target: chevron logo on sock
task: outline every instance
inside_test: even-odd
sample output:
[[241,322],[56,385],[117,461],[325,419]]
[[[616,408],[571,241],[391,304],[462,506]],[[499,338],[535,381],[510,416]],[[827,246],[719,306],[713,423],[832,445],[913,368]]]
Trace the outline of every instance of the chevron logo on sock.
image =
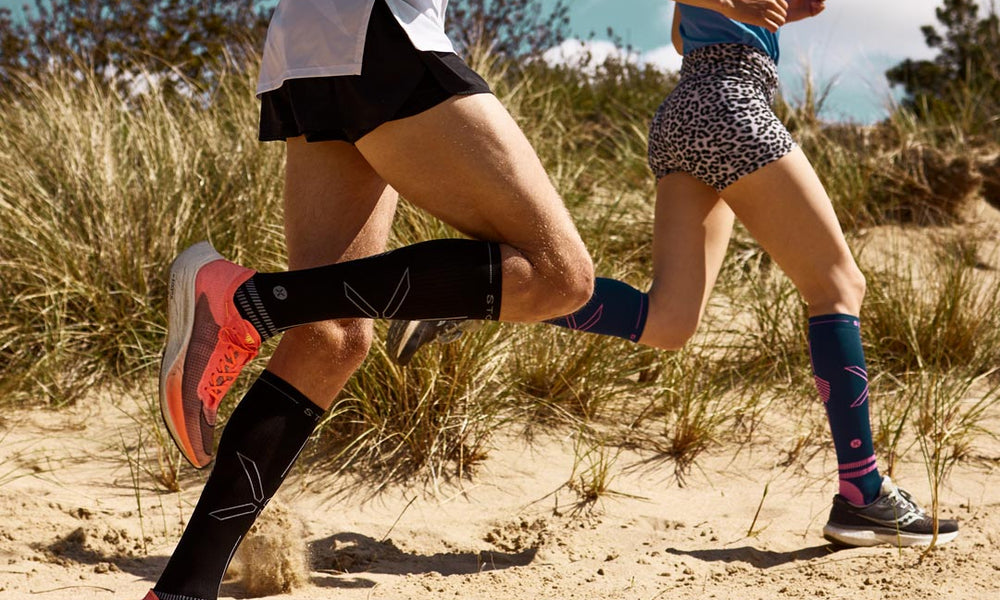
[[216,510],[208,513],[214,518],[220,521],[224,521],[243,516],[255,514],[263,510],[267,503],[265,498],[260,474],[256,462],[237,451],[237,455],[249,483],[251,497],[249,502]]
[[869,399],[869,394],[868,375],[866,369],[858,366],[845,367],[846,371],[862,379],[865,383],[864,389],[850,406],[852,408],[856,408],[864,404]]
[[366,317],[374,319],[382,318],[385,319],[392,319],[396,314],[409,294],[410,288],[410,271],[406,268],[393,294],[388,301],[384,309],[380,311],[369,302],[358,292],[347,283],[344,284],[346,298],[357,307]]

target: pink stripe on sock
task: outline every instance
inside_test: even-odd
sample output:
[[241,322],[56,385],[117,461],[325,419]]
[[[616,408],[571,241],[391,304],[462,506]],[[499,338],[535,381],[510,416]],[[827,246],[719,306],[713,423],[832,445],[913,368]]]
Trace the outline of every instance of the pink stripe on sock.
[[874,463],[868,467],[863,469],[852,471],[840,471],[840,479],[856,479],[873,471],[877,470],[877,465]]
[[876,461],[876,457],[877,456],[873,455],[863,460],[851,463],[838,464],[838,469],[842,471],[856,469],[867,465]]
[[825,405],[829,402],[831,395],[831,386],[829,382],[817,376],[814,376],[815,384],[819,392],[821,400]]
[[601,304],[591,316],[582,324],[577,328],[580,331],[588,331],[600,321],[603,315],[604,304]]
[[640,295],[640,309],[637,318],[635,329],[638,330],[642,317],[644,310],[644,306],[646,301],[644,295]]

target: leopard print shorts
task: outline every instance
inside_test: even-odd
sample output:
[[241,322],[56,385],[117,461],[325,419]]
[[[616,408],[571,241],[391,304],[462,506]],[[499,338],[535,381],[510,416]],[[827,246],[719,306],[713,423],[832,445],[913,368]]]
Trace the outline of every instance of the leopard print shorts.
[[649,164],[658,179],[675,172],[688,173],[720,191],[743,177],[786,155],[795,145],[788,131],[770,107],[778,84],[777,70],[774,62],[767,54],[749,46],[738,44],[717,44],[695,50],[684,57],[679,83],[663,102],[651,123],[648,150]]

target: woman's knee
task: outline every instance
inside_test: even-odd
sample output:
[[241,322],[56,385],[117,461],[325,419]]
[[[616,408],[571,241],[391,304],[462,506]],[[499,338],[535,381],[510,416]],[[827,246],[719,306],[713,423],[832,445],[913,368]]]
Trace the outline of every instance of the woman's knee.
[[867,289],[867,282],[862,272],[854,262],[850,260],[848,264],[832,269],[829,276],[818,288],[803,294],[805,300],[810,309],[811,314],[845,313],[855,315],[859,314]]
[[646,325],[640,340],[642,344],[664,350],[680,350],[688,343],[695,334],[699,326],[701,318],[700,310],[685,310],[681,311],[658,308],[651,303]]
[[847,286],[848,288],[847,294],[850,296],[859,309],[865,297],[867,290],[867,281],[862,271],[856,265],[850,276],[850,280]]

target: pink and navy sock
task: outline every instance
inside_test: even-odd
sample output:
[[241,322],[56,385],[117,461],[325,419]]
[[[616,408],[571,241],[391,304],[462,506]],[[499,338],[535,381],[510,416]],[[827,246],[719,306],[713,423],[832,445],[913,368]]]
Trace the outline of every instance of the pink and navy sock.
[[606,278],[596,278],[593,296],[584,307],[572,314],[547,321],[547,323],[574,330],[617,337],[637,343],[643,332],[648,314],[648,295],[620,281]]
[[833,314],[809,318],[809,342],[815,382],[827,412],[839,465],[839,493],[851,503],[859,506],[872,503],[879,495],[882,479],[877,468],[869,416],[869,390],[868,377],[861,340],[859,318],[851,315]]

